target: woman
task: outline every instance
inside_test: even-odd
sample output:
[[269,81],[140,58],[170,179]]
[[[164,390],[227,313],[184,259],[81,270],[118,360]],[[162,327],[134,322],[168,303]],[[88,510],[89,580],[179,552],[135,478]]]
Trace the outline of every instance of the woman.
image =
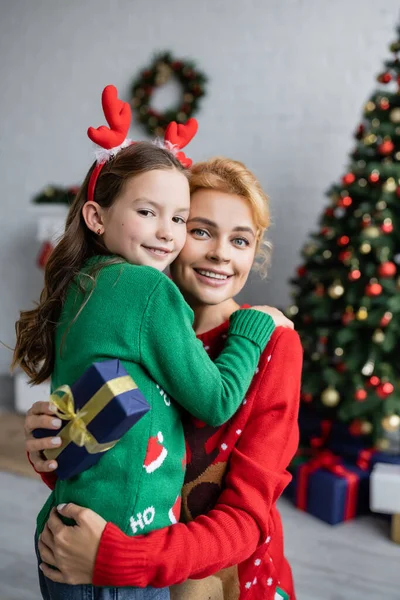
[[[65,527],[54,509],[39,545],[45,575],[53,580],[75,584],[92,582],[102,586],[172,586],[171,598],[186,600],[209,599],[215,600],[295,598],[290,568],[284,556],[282,526],[275,503],[290,480],[286,468],[298,446],[297,420],[302,354],[298,335],[289,328],[277,328],[262,356],[256,374],[241,407],[227,424],[214,429],[188,416],[184,420],[188,452],[182,516],[186,521],[144,536],[130,537],[91,511],[71,504],[59,508],[59,513],[75,519],[77,527]],[[219,158],[194,165],[191,180],[191,206],[186,245],[171,269],[171,274],[195,313],[194,329],[212,357],[216,357],[223,347],[230,315],[239,307],[233,298],[243,289],[257,253],[264,259],[262,236],[270,221],[267,200],[257,180],[241,163]],[[48,461],[44,461],[36,452],[51,445],[51,441],[27,439],[27,449],[35,466],[51,488],[55,480]],[[48,427],[51,420],[49,408],[38,402],[26,419],[27,435],[36,427]],[[50,569],[47,564],[54,565],[58,570]]]

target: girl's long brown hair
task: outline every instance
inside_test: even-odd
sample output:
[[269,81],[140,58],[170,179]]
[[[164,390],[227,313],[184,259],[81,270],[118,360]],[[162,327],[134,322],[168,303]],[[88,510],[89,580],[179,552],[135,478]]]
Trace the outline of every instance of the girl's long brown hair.
[[[19,319],[16,323],[16,340],[11,369],[19,365],[30,378],[31,383],[38,384],[49,378],[53,370],[55,354],[55,332],[69,285],[79,272],[87,259],[95,255],[106,255],[110,254],[100,238],[95,233],[88,229],[82,215],[82,208],[87,199],[87,191],[91,173],[95,166],[95,162],[91,167],[68,213],[64,234],[54,249],[46,265],[43,289],[37,307],[31,310],[21,311]],[[142,173],[153,170],[175,168],[183,173],[187,172],[171,151],[148,142],[138,142],[122,150],[110,161],[104,165],[97,180],[95,192],[95,201],[103,208],[109,208],[121,193],[127,180]],[[122,260],[110,257],[108,264]],[[96,269],[90,274],[93,282]]]

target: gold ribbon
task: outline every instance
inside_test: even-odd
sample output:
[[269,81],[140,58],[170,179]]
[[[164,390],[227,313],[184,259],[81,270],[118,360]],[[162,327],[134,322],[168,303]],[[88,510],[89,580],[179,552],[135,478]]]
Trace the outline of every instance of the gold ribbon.
[[57,409],[55,413],[60,419],[70,421],[58,434],[63,443],[57,448],[43,451],[47,459],[54,459],[71,443],[75,443],[77,446],[85,448],[89,454],[94,454],[107,451],[113,447],[119,440],[106,443],[98,443],[94,436],[88,431],[87,426],[103,409],[115,396],[137,388],[137,386],[130,376],[127,375],[107,381],[90,399],[78,412],[75,412],[75,407],[73,394],[71,388],[67,385],[62,385],[53,392],[50,397],[50,403],[54,405]]

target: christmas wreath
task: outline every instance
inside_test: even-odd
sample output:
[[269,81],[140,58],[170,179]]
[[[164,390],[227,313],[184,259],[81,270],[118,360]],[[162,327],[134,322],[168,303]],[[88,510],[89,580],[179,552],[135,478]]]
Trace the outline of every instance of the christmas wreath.
[[[133,82],[131,104],[137,116],[137,120],[142,124],[150,135],[162,136],[168,124],[172,121],[179,123],[184,123],[195,114],[199,106],[199,99],[205,95],[206,76],[202,73],[195,69],[194,65],[191,61],[177,60],[169,53],[164,53],[156,56],[150,66],[141,72],[140,76]],[[154,90],[168,82],[173,77],[180,84],[182,91],[182,100],[178,106],[161,113],[152,108],[151,101]]]

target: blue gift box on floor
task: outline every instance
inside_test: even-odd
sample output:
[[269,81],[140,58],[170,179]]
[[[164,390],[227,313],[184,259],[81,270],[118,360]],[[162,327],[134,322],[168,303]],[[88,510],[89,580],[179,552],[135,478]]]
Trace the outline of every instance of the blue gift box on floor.
[[[46,458],[58,460],[57,474],[59,479],[69,479],[97,463],[105,452],[112,448],[124,434],[150,410],[149,404],[118,359],[93,363],[71,387],[62,386],[53,392],[51,399],[58,407],[58,412],[65,420],[58,433],[63,441],[61,448],[45,451]],[[58,434],[53,430],[38,429],[32,433],[36,438],[51,437]]]
[[[346,478],[322,467],[309,474],[307,478],[307,483],[305,492],[306,500],[306,512],[331,525],[335,525],[346,520],[346,507],[349,500],[349,483]],[[343,463],[342,466],[345,472],[353,474],[357,477],[358,483],[355,489],[354,494],[355,514],[357,515],[369,513],[369,473],[353,465]],[[291,487],[290,493],[297,506],[299,506],[299,471],[307,465],[300,465],[297,469]]]

